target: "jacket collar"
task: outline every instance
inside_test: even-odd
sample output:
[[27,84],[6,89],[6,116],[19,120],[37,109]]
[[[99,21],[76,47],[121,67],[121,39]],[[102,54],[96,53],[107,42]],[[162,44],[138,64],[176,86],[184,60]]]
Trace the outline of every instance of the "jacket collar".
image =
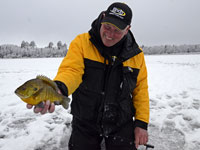
[[141,50],[136,42],[134,37],[131,31],[129,29],[129,31],[126,36],[127,36],[126,41],[125,41],[123,49],[121,54],[120,57],[123,61],[127,60],[132,57],[133,57],[142,52],[142,50]]

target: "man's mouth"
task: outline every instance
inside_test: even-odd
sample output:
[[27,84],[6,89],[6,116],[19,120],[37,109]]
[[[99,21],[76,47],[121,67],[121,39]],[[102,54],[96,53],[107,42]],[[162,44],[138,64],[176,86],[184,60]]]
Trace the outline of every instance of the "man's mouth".
[[108,40],[113,40],[113,38],[109,37],[105,34],[104,37]]

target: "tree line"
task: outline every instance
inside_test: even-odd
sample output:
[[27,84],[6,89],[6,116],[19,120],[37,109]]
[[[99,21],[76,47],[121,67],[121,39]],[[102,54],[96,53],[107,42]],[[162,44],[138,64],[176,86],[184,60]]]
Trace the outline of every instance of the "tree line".
[[[37,48],[37,47],[34,41],[29,42],[31,43],[24,41],[23,40],[20,46],[14,45],[10,45],[6,44],[4,45],[0,45],[0,58],[36,58],[55,57],[64,57],[67,53],[68,49],[67,48],[67,44],[62,44],[62,42],[60,41],[58,41],[56,46],[54,46],[53,42],[49,42],[49,43],[46,47],[42,48]],[[193,45],[189,45],[183,44],[185,45],[170,45],[150,46],[146,46],[142,45],[141,47],[146,55],[166,54],[170,54],[193,53],[200,53],[200,44]]]
[[61,41],[58,41],[56,46],[54,46],[53,42],[49,42],[49,43],[46,47],[42,48],[38,48],[35,43],[36,42],[32,41],[30,43],[26,41],[22,41],[22,42],[20,46],[8,44],[0,45],[0,58],[38,58],[55,57],[61,57],[65,56],[68,50],[67,48],[67,44],[65,42],[63,45]]
[[179,54],[184,53],[182,54],[195,53],[199,53],[200,51],[200,44],[188,45],[184,44],[182,45],[168,45],[152,46],[146,46],[142,45],[141,47],[143,50],[145,55],[146,54],[150,55],[161,54]]

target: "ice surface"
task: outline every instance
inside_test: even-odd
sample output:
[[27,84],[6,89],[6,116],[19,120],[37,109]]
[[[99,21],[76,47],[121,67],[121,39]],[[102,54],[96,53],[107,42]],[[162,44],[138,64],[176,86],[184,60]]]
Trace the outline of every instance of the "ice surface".
[[[200,144],[200,79],[199,75],[200,71],[200,55],[158,55],[154,56],[145,56],[148,71],[148,75],[150,102],[150,113],[149,136],[149,143],[154,145],[156,150],[200,150]],[[62,60],[62,58],[38,58],[36,59],[0,59],[0,132],[0,150],[12,150],[16,149],[23,150],[67,150],[67,145],[71,130],[70,125],[71,119],[70,110],[63,109],[62,106],[57,106],[54,113],[45,115],[35,114],[30,110],[26,109],[26,104],[19,99],[13,92],[16,88],[27,80],[34,78],[38,75],[45,75],[52,79],[53,79]],[[145,149],[142,145],[139,150]]]

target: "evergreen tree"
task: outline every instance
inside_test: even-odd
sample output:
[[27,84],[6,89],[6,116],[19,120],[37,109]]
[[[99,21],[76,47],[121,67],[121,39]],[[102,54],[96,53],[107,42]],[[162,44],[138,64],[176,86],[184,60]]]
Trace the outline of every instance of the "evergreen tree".
[[58,41],[57,46],[58,49],[61,49],[62,47],[62,42],[60,41]]
[[36,46],[35,42],[33,41],[31,41],[29,46],[33,48],[37,47]]
[[24,42],[26,41],[22,41],[21,46],[21,48],[25,48],[26,43]]
[[53,44],[54,46],[53,42],[49,42],[48,48],[53,48]]

